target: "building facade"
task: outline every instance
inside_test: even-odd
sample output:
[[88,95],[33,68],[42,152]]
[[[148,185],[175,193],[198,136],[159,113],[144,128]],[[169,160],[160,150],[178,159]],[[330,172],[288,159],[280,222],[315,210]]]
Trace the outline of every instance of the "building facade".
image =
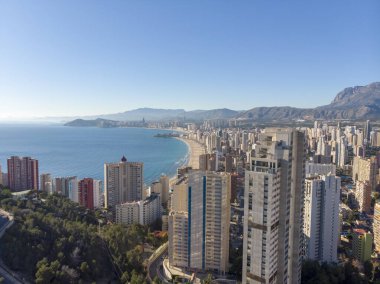
[[138,224],[145,225],[149,225],[161,218],[162,214],[160,196],[159,194],[154,194],[154,193],[144,200],[128,202],[118,205],[116,205],[116,223],[126,225]]
[[12,156],[7,160],[8,176],[8,185],[11,191],[15,191],[30,190],[28,189],[39,190],[39,171],[38,160],[27,157],[22,157]]
[[94,180],[91,178],[85,178],[81,180],[80,180],[78,184],[78,198],[79,204],[85,207],[90,209],[94,209]]
[[62,195],[66,197],[75,202],[79,202],[78,189],[78,180],[76,176],[71,176],[69,177],[57,177],[53,179],[52,189],[53,193],[57,193]]
[[300,283],[301,277],[303,231],[303,205],[305,170],[305,156],[306,146],[304,133],[290,129],[266,129],[265,133],[261,133],[251,156],[249,167],[245,174],[243,256],[242,283]]
[[375,202],[374,215],[373,228],[374,236],[374,240],[375,250],[380,253],[380,202],[378,199],[376,203]]
[[352,248],[353,256],[357,259],[362,262],[364,262],[371,259],[372,250],[373,236],[370,232],[366,232],[365,230],[361,229],[354,229],[353,231]]
[[370,213],[371,209],[371,191],[372,187],[371,187],[369,182],[367,181],[357,181],[356,184],[355,192],[355,196],[356,204],[360,212]]
[[314,163],[306,162],[306,164],[305,173],[306,177],[318,175],[328,175],[328,174],[336,176],[336,165],[332,164],[326,164]]
[[48,191],[51,190],[51,185],[52,181],[51,174],[47,173],[44,173],[40,175],[40,191],[46,192],[48,193],[52,193]]
[[106,163],[104,166],[104,186],[105,204],[105,208],[110,208],[114,210],[116,205],[128,202],[137,201],[142,200],[143,196],[143,163],[135,162],[128,162],[124,156],[119,163]]
[[317,260],[321,262],[337,262],[337,256],[338,244],[340,236],[340,225],[339,212],[340,194],[341,182],[340,178],[332,175],[325,175],[306,178],[305,185],[304,215],[305,259]]
[[223,273],[228,272],[229,246],[230,202],[230,195],[231,179],[229,174],[203,171],[193,171],[189,173],[188,180],[174,187],[171,205],[171,211],[169,214],[169,259],[170,265],[188,269],[194,271],[209,271]]
[[377,169],[378,169],[376,156],[366,159],[359,157],[354,157],[353,164],[353,173],[352,177],[355,182],[358,181],[368,181],[371,188],[371,192],[375,190],[377,185]]
[[104,199],[103,186],[103,182],[100,180],[95,180],[93,181],[94,195],[94,208],[100,208],[104,207]]

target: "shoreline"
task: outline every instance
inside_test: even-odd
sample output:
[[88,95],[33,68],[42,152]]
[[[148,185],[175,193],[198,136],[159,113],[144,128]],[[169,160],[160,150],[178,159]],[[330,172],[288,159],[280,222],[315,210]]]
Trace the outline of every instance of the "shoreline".
[[[177,168],[183,167],[187,167],[188,166],[193,168],[194,169],[198,169],[199,167],[199,155],[206,153],[205,146],[198,142],[193,140],[181,137],[172,137],[177,140],[181,141],[187,145],[188,151],[186,157],[186,161],[181,165]],[[170,188],[176,183],[177,179],[177,173],[173,176],[169,177],[169,186]]]
[[194,140],[189,139],[181,137],[174,137],[174,138],[183,142],[187,145],[188,149],[188,157],[187,162],[183,165],[191,167],[194,169],[198,169],[199,167],[199,157],[200,155],[205,153],[205,146],[200,143]]

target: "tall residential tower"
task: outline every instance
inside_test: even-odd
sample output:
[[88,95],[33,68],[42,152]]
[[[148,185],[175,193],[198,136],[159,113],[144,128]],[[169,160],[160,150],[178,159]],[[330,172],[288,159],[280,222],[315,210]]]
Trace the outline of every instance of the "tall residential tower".
[[8,182],[9,188],[13,191],[29,190],[30,189],[39,190],[39,171],[38,160],[33,159],[29,157],[22,157],[12,156],[7,160],[8,174]]
[[143,187],[143,163],[137,162],[128,162],[124,156],[119,163],[106,163],[104,166],[104,184],[105,204],[105,208],[110,208],[114,211],[116,205],[131,201],[138,201],[142,199]]
[[188,180],[176,186],[173,191],[171,210],[169,217],[169,259],[170,265],[185,268],[190,270],[213,271],[224,273],[228,271],[229,249],[230,200],[230,196],[231,178],[229,174],[203,171],[192,171],[189,175]]
[[243,261],[242,283],[300,283],[301,279],[302,252],[303,206],[305,169],[305,156],[306,146],[304,133],[290,129],[266,129],[265,133],[261,134],[255,148],[252,152],[249,168],[245,174]]

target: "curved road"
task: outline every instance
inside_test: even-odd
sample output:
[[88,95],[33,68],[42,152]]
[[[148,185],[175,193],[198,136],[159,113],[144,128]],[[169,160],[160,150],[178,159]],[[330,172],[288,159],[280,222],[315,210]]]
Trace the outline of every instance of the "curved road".
[[[6,267],[2,261],[0,259],[0,276],[4,278],[3,282],[1,283],[6,284],[20,284],[25,283],[16,275]],[[13,221],[12,221],[8,218],[11,218],[9,213],[4,211],[0,209],[0,238],[2,237],[5,232],[9,227],[13,225]]]
[[165,278],[161,272],[160,268],[162,267],[163,258],[167,256],[168,250],[167,246],[166,248],[160,249],[160,248],[154,253],[158,253],[154,256],[154,258],[148,265],[148,279],[151,283],[156,276],[164,283],[170,283]]

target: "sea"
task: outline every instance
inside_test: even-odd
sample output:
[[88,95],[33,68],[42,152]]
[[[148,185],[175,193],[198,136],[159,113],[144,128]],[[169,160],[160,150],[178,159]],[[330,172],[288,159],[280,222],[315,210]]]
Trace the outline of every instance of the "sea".
[[173,138],[155,138],[154,134],[172,132],[167,130],[139,128],[107,128],[85,127],[71,127],[60,125],[28,124],[0,124],[0,163],[4,172],[6,172],[6,159],[12,155],[19,156],[29,156],[39,160],[39,173],[50,173],[52,177],[67,176],[76,176],[80,178],[89,177],[100,180],[104,180],[104,162],[118,162],[124,154],[128,161],[144,162],[144,182],[147,186],[164,174],[170,177],[175,176],[177,168],[186,164],[189,158],[189,148],[184,142]]

